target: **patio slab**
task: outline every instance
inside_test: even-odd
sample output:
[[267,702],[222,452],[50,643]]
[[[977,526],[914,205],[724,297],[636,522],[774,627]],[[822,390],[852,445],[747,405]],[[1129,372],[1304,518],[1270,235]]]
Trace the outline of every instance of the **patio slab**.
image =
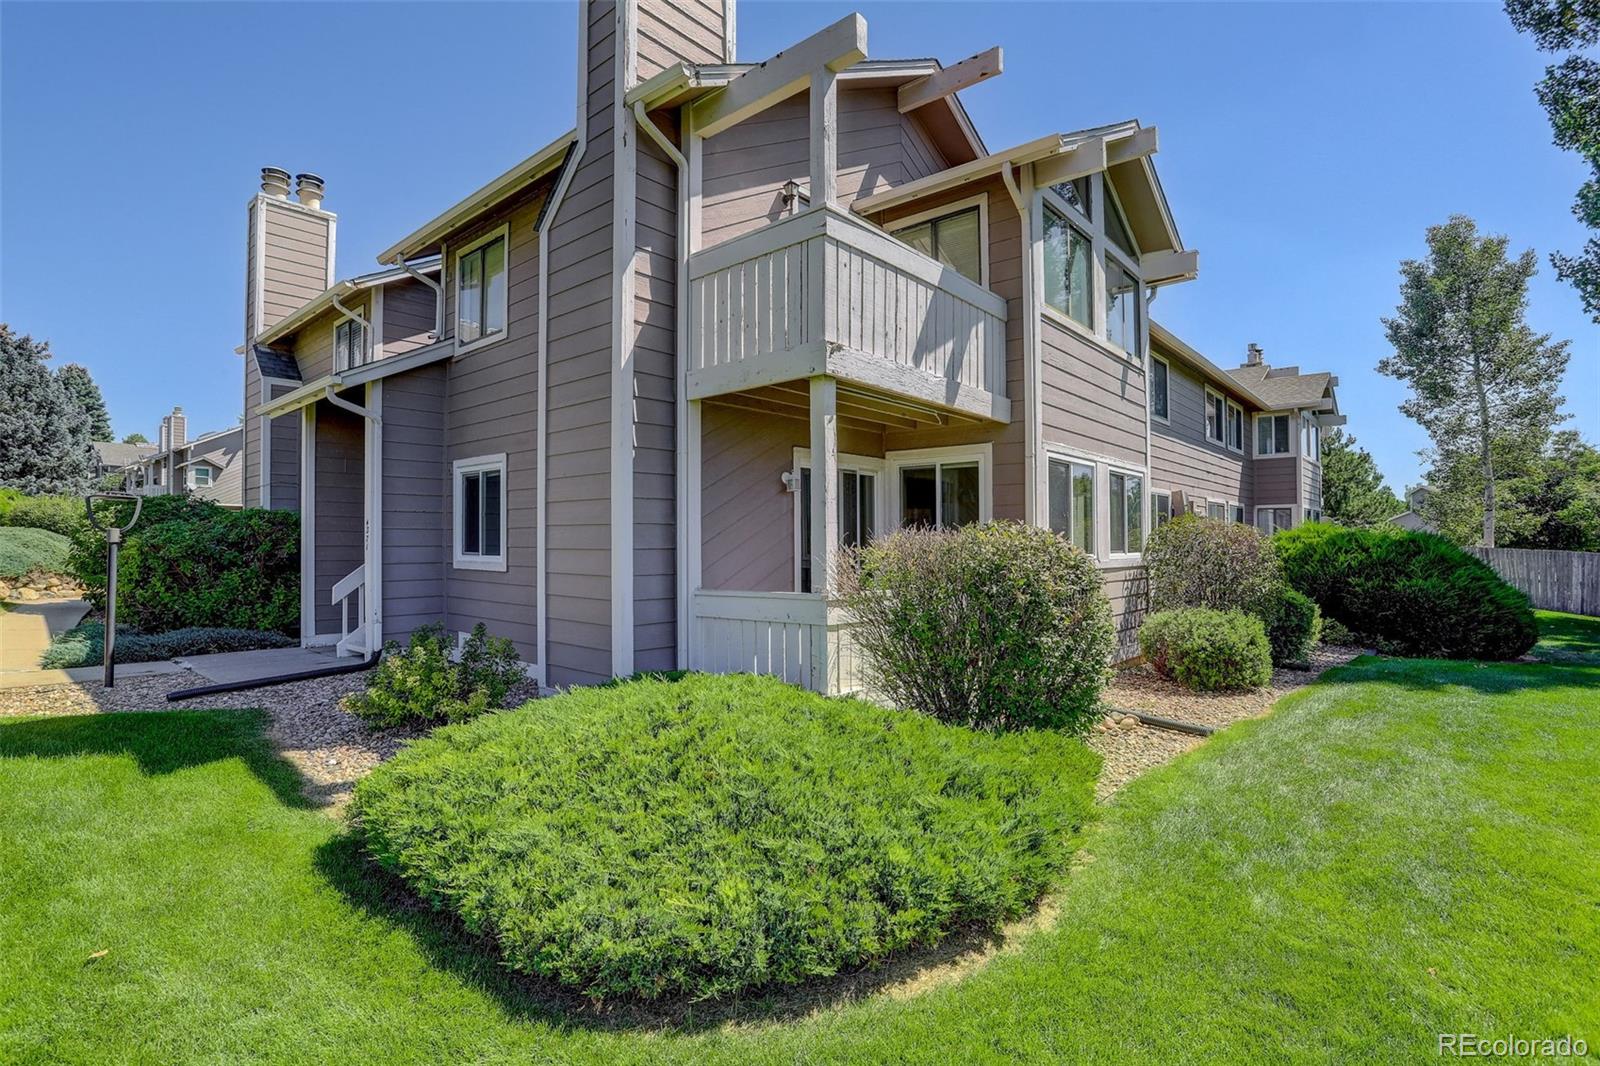
[[360,661],[353,657],[338,658],[332,646],[296,647],[187,656],[173,660],[181,667],[192,670],[213,683],[227,683],[262,679],[278,675],[317,669]]

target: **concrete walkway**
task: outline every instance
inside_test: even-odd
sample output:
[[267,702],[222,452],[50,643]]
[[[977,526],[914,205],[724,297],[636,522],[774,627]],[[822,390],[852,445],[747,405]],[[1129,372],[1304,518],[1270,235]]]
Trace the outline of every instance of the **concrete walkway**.
[[40,657],[54,637],[76,626],[88,612],[90,604],[81,599],[30,602],[7,603],[0,611],[0,674],[28,671],[38,672]]
[[187,656],[173,660],[178,666],[190,669],[214,683],[226,683],[251,680],[357,662],[356,658],[337,658],[333,646],[296,647]]

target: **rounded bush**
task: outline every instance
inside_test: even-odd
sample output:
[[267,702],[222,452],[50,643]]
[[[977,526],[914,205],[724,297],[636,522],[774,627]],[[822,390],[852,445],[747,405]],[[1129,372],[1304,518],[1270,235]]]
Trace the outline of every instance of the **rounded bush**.
[[958,926],[995,926],[1024,912],[1062,872],[1090,811],[1098,758],[1078,741],[1053,731],[983,734],[851,699],[828,699],[766,677],[689,675],[676,682],[652,679],[570,692],[434,731],[356,785],[353,811],[372,855],[433,903],[497,942],[508,967],[553,979],[590,997],[716,996],[769,985],[788,985],[872,964],[901,948],[935,943]]
[[0,526],[44,529],[68,537],[74,536],[87,526],[87,514],[83,497],[54,495],[40,496],[28,495],[13,489],[0,490]]
[[1141,651],[1157,671],[1197,691],[1243,690],[1262,687],[1270,680],[1272,664],[1270,644],[1260,618],[1237,611],[1217,611],[1206,608],[1185,608],[1152,614],[1139,629]]
[[32,572],[49,573],[65,573],[69,543],[66,537],[48,530],[35,528],[0,528],[0,578],[20,578]]
[[1280,582],[1278,562],[1271,539],[1250,525],[1185,514],[1155,530],[1147,541],[1142,558],[1147,570],[1151,611],[1193,607],[1256,612]]
[[1272,662],[1276,665],[1307,663],[1312,648],[1321,636],[1322,622],[1320,609],[1313,600],[1285,584],[1278,584],[1261,604],[1258,614],[1262,621],[1271,647]]
[[512,640],[488,635],[486,624],[478,622],[456,656],[456,638],[447,635],[442,622],[416,628],[410,636],[408,647],[403,651],[395,640],[386,643],[384,660],[367,677],[366,689],[346,696],[340,706],[375,728],[428,722],[461,721],[501,707],[512,688],[527,678]]
[[1528,651],[1538,639],[1537,623],[1526,596],[1502,580],[1488,565],[1437,535],[1389,527],[1354,529],[1315,522],[1276,534],[1275,542],[1287,582],[1317,602],[1325,616],[1343,624],[1357,635],[1399,655],[1451,658],[1514,659]]
[[851,635],[864,660],[873,690],[897,705],[922,712],[946,723],[994,729],[1047,727],[1085,733],[1099,717],[1099,694],[1108,680],[1114,637],[1111,609],[1094,561],[1051,531],[1007,522],[972,525],[952,530],[903,529],[860,550],[840,571],[841,594],[854,623]]

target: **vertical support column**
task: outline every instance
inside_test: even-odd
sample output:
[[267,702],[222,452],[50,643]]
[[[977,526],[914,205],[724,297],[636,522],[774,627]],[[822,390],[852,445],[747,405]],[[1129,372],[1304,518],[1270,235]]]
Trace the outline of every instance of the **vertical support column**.
[[315,508],[316,488],[315,473],[316,403],[309,403],[301,409],[302,425],[300,459],[300,527],[301,642],[304,647],[316,634],[315,575]]
[[811,563],[813,591],[826,595],[834,591],[833,568],[839,537],[837,402],[837,382],[831,376],[810,377],[811,521]]
[[381,648],[383,637],[382,617],[383,595],[383,427],[382,423],[383,381],[379,380],[366,384],[365,405],[369,414],[365,421],[365,446],[364,461],[367,543],[364,559],[365,573],[364,606],[365,642],[369,655]]
[[831,70],[825,68],[812,73],[810,89],[810,200],[812,205],[834,204],[837,200],[837,75]]

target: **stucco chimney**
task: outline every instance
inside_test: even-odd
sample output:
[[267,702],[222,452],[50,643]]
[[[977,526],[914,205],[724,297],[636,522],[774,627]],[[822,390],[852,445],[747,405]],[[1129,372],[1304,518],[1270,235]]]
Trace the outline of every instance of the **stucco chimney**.
[[1264,359],[1264,353],[1261,347],[1257,343],[1251,342],[1247,346],[1246,366],[1258,366],[1263,365]]

